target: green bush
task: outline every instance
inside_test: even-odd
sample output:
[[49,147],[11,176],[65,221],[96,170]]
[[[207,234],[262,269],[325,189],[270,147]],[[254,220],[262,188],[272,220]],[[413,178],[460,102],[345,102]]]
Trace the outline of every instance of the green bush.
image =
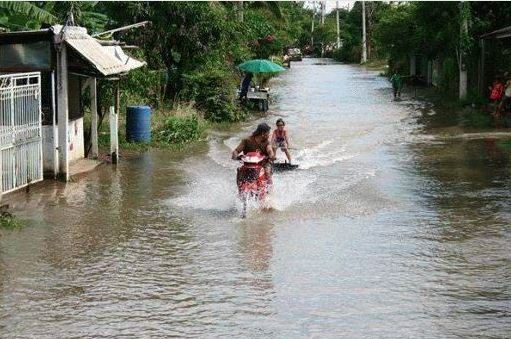
[[1,213],[0,211],[0,228],[11,229],[19,228],[23,226],[23,223],[16,218],[15,216],[10,213],[6,211],[2,211]]
[[343,61],[343,54],[342,49],[335,49],[332,54],[332,58],[337,61]]
[[492,117],[488,114],[484,112],[478,111],[470,111],[464,115],[464,125],[467,126],[477,128],[486,128],[493,127],[494,125]]
[[345,43],[345,45],[341,48],[333,52],[332,57],[335,60],[350,63],[358,63],[360,60],[361,51],[361,47],[357,45],[351,44],[351,42],[347,43]]
[[468,92],[466,98],[462,100],[460,102],[462,106],[471,105],[480,106],[488,104],[488,98],[483,95],[476,89],[471,88]]
[[442,66],[442,71],[440,75],[439,82],[439,88],[446,96],[450,96],[455,97],[457,93],[457,82],[459,70],[458,71],[457,61],[453,58],[444,58]]
[[190,117],[179,117],[173,116],[166,119],[162,126],[154,133],[155,141],[169,144],[174,143],[183,143],[199,139],[205,127],[201,123],[198,118],[194,116]]
[[166,74],[164,70],[151,70],[146,67],[142,67],[131,72],[121,80],[121,107],[123,108],[130,105],[141,105],[139,104],[149,105],[154,108],[161,107],[163,103],[165,80]]
[[195,101],[197,108],[204,112],[204,117],[208,120],[213,122],[234,121],[239,121],[245,116],[235,105],[237,84],[229,71],[221,69],[214,69],[212,65],[210,69],[197,71],[184,75],[184,88],[181,93],[182,99]]

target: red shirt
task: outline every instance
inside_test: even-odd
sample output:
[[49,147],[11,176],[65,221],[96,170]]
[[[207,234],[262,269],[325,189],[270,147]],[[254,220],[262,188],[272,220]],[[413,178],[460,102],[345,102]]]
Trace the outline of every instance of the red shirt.
[[492,100],[500,100],[502,97],[504,90],[504,85],[500,82],[499,82],[495,84],[494,85],[492,88],[490,98]]

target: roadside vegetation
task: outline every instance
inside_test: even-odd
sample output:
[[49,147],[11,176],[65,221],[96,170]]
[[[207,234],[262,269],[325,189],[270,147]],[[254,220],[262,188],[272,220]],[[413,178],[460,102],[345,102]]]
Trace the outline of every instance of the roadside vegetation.
[[[365,2],[366,20],[368,65],[382,64],[382,59],[388,66],[382,69],[388,76],[393,70],[408,76],[411,72],[411,57],[415,62],[415,79],[407,78],[407,84],[415,86],[427,85],[429,72],[434,91],[430,97],[439,105],[449,108],[458,107],[461,124],[476,128],[487,127],[511,126],[504,117],[500,119],[493,119],[489,114],[489,87],[496,76],[505,76],[505,72],[511,72],[511,39],[493,39],[485,41],[485,61],[483,66],[481,58],[481,35],[506,27],[511,17],[511,4],[507,2],[470,2],[444,1],[438,2],[418,1],[416,2]],[[343,62],[359,63],[361,59],[362,33],[362,2],[355,2],[350,10],[340,9],[341,37],[342,47],[331,52],[332,57]],[[337,28],[331,22],[335,17],[335,10],[327,19],[325,24],[331,32]],[[329,40],[322,41],[322,45],[334,45],[335,41],[330,34],[325,34]],[[466,74],[467,82],[459,81],[462,73]]]
[[[125,117],[125,107],[131,105],[149,105],[153,109],[152,126],[153,142],[149,145],[135,147],[162,146],[168,144],[182,143],[201,138],[205,127],[211,124],[242,121],[251,113],[238,103],[236,96],[242,74],[235,67],[246,60],[256,58],[268,58],[281,61],[285,47],[295,46],[310,24],[311,12],[300,3],[292,2],[71,2],[0,2],[0,30],[13,31],[42,28],[52,24],[64,24],[72,16],[76,25],[86,27],[91,34],[143,21],[150,21],[148,26],[110,35],[103,35],[98,38],[120,40],[129,45],[137,45],[137,49],[129,50],[132,56],[147,61],[147,66],[123,77],[121,83],[121,124]],[[108,107],[112,105],[113,84],[107,81],[99,81],[98,109],[105,117],[100,128],[100,136],[107,126]]]
[[12,214],[8,211],[8,205],[2,205],[4,206],[0,206],[0,228],[5,229],[10,229],[10,230],[19,228],[23,227],[23,223]]
[[[153,127],[154,145],[181,143],[200,138],[204,129],[211,123],[231,123],[246,119],[251,113],[236,101],[236,91],[242,75],[235,67],[242,62],[254,58],[270,58],[280,63],[286,47],[300,47],[305,54],[328,57],[347,63],[360,63],[362,51],[362,3],[357,1],[347,8],[344,4],[339,10],[340,46],[337,46],[337,11],[322,15],[317,2],[281,2],[261,1],[205,2],[48,2],[33,1],[23,2],[0,1],[0,30],[9,31],[36,29],[58,23],[63,24],[72,16],[76,25],[85,26],[91,34],[103,32],[109,29],[144,21],[151,22],[147,26],[109,35],[101,35],[100,39],[116,39],[139,48],[129,50],[132,55],[147,62],[147,66],[124,77],[121,82],[121,122],[127,105],[150,105],[153,110]],[[385,74],[396,70],[405,75],[410,74],[410,57],[415,57],[417,78],[424,82],[429,68],[434,70],[434,86],[445,104],[455,102],[463,107],[484,107],[487,103],[486,89],[495,75],[511,69],[511,39],[488,42],[486,48],[486,65],[483,79],[478,79],[481,49],[479,38],[482,34],[502,28],[511,17],[511,2],[373,2],[365,2],[368,66],[379,68]],[[107,80],[99,83],[99,110],[104,114],[108,111],[113,89]],[[460,100],[459,92],[460,74],[463,69],[468,73],[467,94]],[[467,118],[478,126],[489,120],[476,117]]]

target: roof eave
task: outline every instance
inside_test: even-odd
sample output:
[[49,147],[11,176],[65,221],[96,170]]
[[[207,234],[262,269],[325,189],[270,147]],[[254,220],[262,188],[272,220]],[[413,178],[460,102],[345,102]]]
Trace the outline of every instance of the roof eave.
[[490,39],[494,38],[499,39],[506,38],[511,36],[511,26],[510,26],[488,33],[484,34],[479,37],[482,39]]

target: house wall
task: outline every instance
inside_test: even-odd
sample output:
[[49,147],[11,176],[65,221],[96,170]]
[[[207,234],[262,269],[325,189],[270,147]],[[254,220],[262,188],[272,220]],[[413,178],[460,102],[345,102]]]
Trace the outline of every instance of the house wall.
[[[84,138],[83,117],[69,122],[69,131],[68,135],[69,145],[69,159],[70,163],[77,160],[84,158],[85,153],[84,144]],[[43,171],[46,173],[53,173],[54,154],[53,149],[53,125],[42,126],[43,160]],[[58,130],[57,128],[55,137],[58,139]]]

